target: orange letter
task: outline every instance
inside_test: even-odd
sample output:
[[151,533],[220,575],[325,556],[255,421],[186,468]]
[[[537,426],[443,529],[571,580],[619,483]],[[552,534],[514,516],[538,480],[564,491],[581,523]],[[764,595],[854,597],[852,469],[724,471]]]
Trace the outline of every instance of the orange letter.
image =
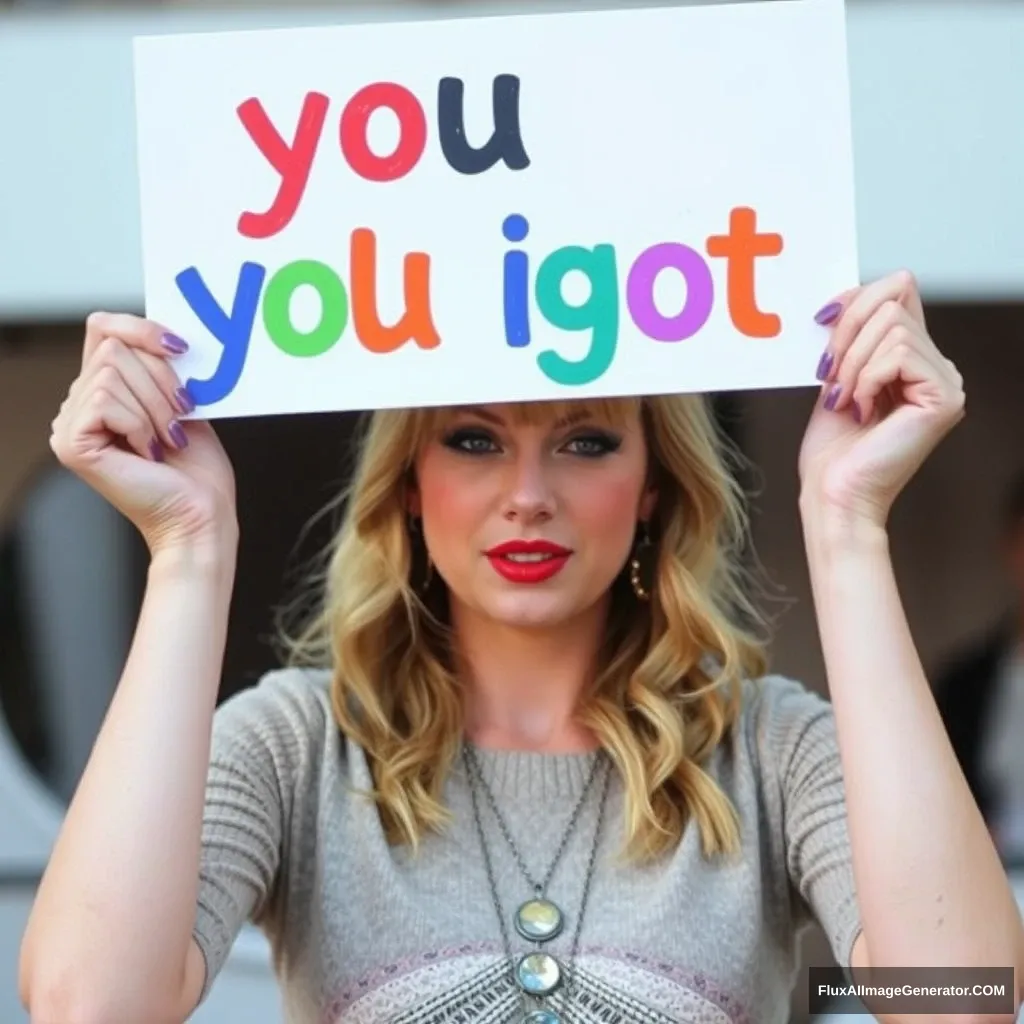
[[707,246],[709,256],[727,258],[728,301],[732,320],[737,329],[749,337],[775,337],[782,330],[779,316],[759,312],[755,295],[755,258],[762,256],[777,256],[783,251],[783,237],[779,234],[758,234],[756,228],[756,212],[750,208],[735,208],[730,215],[730,235],[708,237]]
[[429,286],[430,256],[423,253],[407,253],[404,268],[404,286],[406,313],[395,326],[388,328],[381,323],[377,307],[376,236],[370,229],[358,229],[353,232],[351,251],[351,284],[353,320],[358,337],[365,348],[376,353],[387,353],[395,351],[411,339],[422,348],[431,349],[440,345],[440,338],[432,322]]

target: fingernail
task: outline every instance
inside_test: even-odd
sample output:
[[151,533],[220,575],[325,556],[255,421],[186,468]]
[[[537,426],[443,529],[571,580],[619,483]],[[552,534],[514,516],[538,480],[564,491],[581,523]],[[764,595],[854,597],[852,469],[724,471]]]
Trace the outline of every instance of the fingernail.
[[170,333],[164,333],[161,338],[161,343],[165,350],[172,354],[178,355],[186,353],[189,349],[188,345],[182,338]]
[[824,381],[828,379],[834,364],[834,355],[827,350],[822,356],[818,365],[817,372],[817,380]]
[[148,447],[153,460],[157,462],[164,462],[164,454],[163,447],[157,437],[150,440]]
[[181,411],[185,414],[191,413],[196,407],[194,401],[185,387],[180,387],[175,392],[175,397]]
[[830,390],[824,403],[824,408],[829,411],[834,411],[840,397],[842,390],[841,386],[836,383]]
[[832,302],[820,309],[813,319],[820,325],[829,325],[835,322],[839,317],[842,311],[842,305],[838,302]]
[[170,423],[167,431],[178,449],[185,449],[188,445],[187,436],[181,424],[175,420]]

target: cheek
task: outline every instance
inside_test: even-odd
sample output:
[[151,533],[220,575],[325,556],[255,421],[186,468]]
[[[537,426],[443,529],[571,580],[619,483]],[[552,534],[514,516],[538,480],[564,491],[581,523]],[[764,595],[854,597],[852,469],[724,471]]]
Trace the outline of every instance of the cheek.
[[596,475],[579,483],[573,494],[574,519],[590,540],[602,540],[608,545],[607,556],[617,556],[631,545],[637,528],[638,506],[643,484],[639,473],[621,472]]
[[454,536],[466,537],[467,531],[475,527],[486,513],[488,497],[481,481],[450,460],[445,458],[443,453],[433,453],[424,457],[417,471],[421,513],[432,537],[438,539]]

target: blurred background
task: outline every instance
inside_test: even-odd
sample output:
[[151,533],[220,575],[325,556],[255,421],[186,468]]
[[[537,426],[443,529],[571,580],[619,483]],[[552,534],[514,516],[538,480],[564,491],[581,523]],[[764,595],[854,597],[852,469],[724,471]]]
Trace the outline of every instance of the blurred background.
[[[48,448],[49,425],[79,367],[83,317],[95,308],[143,312],[130,41],[133,34],[490,13],[627,6],[631,3],[438,3],[416,0],[313,4],[169,2],[88,4],[56,0],[0,0],[0,1022],[24,1021],[16,990],[17,950],[33,893],[123,664],[141,596],[146,554],[119,515],[57,466]],[[969,780],[992,826],[1008,869],[1024,900],[1024,707],[1024,484],[1024,305],[1024,138],[1019,129],[1024,93],[1024,2],[1014,0],[847,0],[862,278],[908,266],[920,278],[932,334],[966,377],[968,416],[901,497],[892,521],[893,553],[909,618]],[[300,565],[326,540],[327,520],[303,533],[303,527],[343,483],[352,416],[314,415],[216,423],[237,472],[243,538],[221,696],[251,684],[274,663],[269,641],[275,608],[291,594]],[[789,390],[718,396],[723,421],[750,458],[755,541],[777,624],[773,666],[824,692],[825,683],[796,511],[796,454],[814,394]],[[267,953],[260,936],[246,930],[208,1004],[193,1019],[202,1022],[280,1024]],[[805,964],[832,962],[820,934],[805,939]],[[794,998],[793,1022],[808,1020],[804,983]]]

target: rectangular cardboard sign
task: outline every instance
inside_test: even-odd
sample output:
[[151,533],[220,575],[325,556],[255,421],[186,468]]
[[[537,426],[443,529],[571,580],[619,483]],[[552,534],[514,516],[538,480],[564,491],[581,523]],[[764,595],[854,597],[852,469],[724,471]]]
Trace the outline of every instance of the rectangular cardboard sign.
[[702,6],[148,37],[134,41],[146,314],[188,340],[192,350],[176,364],[205,418],[284,413],[811,385],[826,336],[813,314],[838,292],[858,283],[845,17],[843,0],[767,0]]

